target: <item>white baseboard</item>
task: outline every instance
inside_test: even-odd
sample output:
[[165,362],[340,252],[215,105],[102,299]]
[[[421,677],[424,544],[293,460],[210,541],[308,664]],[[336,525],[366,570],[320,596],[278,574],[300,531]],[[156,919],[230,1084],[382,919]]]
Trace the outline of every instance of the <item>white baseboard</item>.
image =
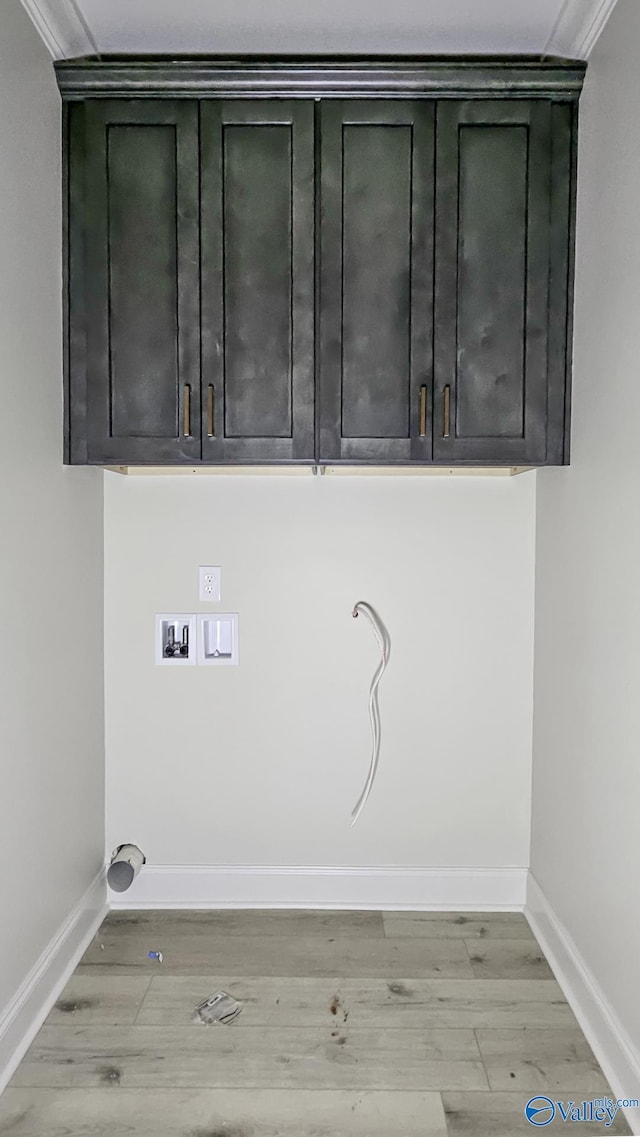
[[117,909],[172,908],[299,908],[417,910],[522,910],[525,899],[527,870],[522,868],[424,868],[393,866],[371,867],[284,867],[222,865],[145,865],[126,894],[109,893],[111,907]]
[[0,1094],[10,1079],[47,1015],[75,969],[81,957],[107,912],[105,876],[102,869],[81,899],[44,950],[0,1018]]
[[[640,1098],[640,1057],[593,974],[584,961],[575,943],[549,903],[533,875],[529,873],[525,914],[538,941],[617,1099],[626,1098]],[[633,1133],[640,1134],[640,1108],[624,1110],[625,1115]]]

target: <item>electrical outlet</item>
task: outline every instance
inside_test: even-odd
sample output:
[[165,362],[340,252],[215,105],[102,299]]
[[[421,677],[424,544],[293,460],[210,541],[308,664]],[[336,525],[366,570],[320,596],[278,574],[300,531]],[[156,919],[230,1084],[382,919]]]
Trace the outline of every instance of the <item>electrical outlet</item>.
[[203,602],[219,602],[221,598],[221,567],[204,566],[199,568],[199,599]]

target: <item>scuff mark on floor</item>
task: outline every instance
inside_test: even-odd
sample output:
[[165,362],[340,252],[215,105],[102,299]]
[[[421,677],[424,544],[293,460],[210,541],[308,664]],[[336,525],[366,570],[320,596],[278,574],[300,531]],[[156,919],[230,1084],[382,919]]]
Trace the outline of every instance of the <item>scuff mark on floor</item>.
[[410,998],[413,996],[414,992],[404,984],[400,982],[395,982],[391,983],[387,983],[387,987],[390,993],[403,997]]
[[118,1067],[112,1066],[101,1067],[99,1071],[101,1083],[108,1085],[119,1086],[121,1082],[121,1071]]
[[60,1000],[55,1005],[55,1010],[59,1011],[66,1014],[72,1014],[78,1011],[82,1011],[90,1009],[99,1005],[99,1000],[90,998],[79,998],[74,1000]]
[[235,1126],[229,1127],[226,1122],[218,1125],[214,1128],[200,1128],[189,1130],[183,1137],[248,1137],[246,1131]]

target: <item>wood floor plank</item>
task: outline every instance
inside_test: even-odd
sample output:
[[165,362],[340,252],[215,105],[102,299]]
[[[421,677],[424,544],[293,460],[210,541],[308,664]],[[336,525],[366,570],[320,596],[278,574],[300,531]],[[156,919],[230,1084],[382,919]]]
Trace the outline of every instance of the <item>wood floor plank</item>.
[[0,1100],[0,1132],[14,1137],[198,1137],[382,1137],[447,1137],[442,1103],[438,1093],[366,1091],[361,1092],[276,1090],[160,1091],[128,1090],[121,1088],[83,1091],[7,1090]]
[[476,1030],[476,1036],[491,1088],[496,1091],[554,1092],[563,1086],[572,1085],[578,1093],[592,1096],[608,1090],[608,1085],[582,1032],[577,1027],[572,1030]]
[[190,1024],[196,1004],[216,990],[228,991],[243,1004],[243,1010],[233,1027],[266,1026],[306,1027],[342,1024],[346,1020],[352,1029],[383,1027],[387,1029],[470,1028],[482,1027],[575,1028],[575,1019],[556,981],[520,980],[434,980],[326,979],[213,976],[187,977],[158,975],[151,980],[136,1021],[139,1025],[170,1027],[184,1026]]
[[[190,931],[173,931],[154,938],[137,928],[117,929],[107,925],[99,933],[81,961],[80,974],[90,967],[100,974],[153,974],[159,970],[164,974],[205,974],[222,973],[250,976],[332,977],[336,975],[359,978],[390,978],[410,975],[415,977],[474,978],[464,940],[437,940],[376,938],[311,936],[307,937],[249,936],[245,938],[214,933],[192,935]],[[162,965],[148,959],[149,950],[163,952]]]
[[410,936],[426,938],[463,939],[502,939],[533,940],[534,938],[528,923],[522,913],[502,912],[477,913],[473,912],[456,913],[428,912],[408,912],[388,913],[384,912],[382,917],[385,934],[392,937]]
[[488,1089],[488,1084],[472,1030],[397,1031],[385,1029],[352,1031],[344,1023],[332,1029],[263,1028],[235,1029],[234,1025],[191,1028],[127,1027],[43,1027],[10,1083],[15,1087],[58,1088],[197,1088],[392,1090]]
[[102,926],[105,931],[117,929],[129,933],[137,931],[144,937],[170,934],[176,931],[196,936],[215,934],[230,936],[322,936],[340,938],[347,936],[380,938],[384,936],[382,913],[378,911],[271,909],[231,909],[227,910],[161,910],[111,911]]
[[[470,1093],[446,1092],[442,1094],[445,1111],[449,1137],[532,1137],[536,1130],[525,1117],[524,1108],[530,1095],[520,1092],[488,1093]],[[566,1125],[567,1137],[588,1137],[601,1137],[605,1130],[598,1124],[573,1122]],[[632,1133],[622,1114],[618,1114],[613,1124],[605,1131],[613,1137],[624,1137]],[[580,1102],[585,1096],[575,1089],[569,1090],[565,1089],[554,1091],[552,1098],[566,1103],[570,1101]],[[564,1127],[564,1122],[554,1122],[548,1128],[538,1130],[552,1134]]]
[[534,939],[528,940],[496,940],[491,941],[465,940],[469,952],[469,956],[474,975],[480,979],[533,979],[548,980],[553,978],[553,974],[544,956]]
[[92,1023],[107,1025],[132,1025],[135,1021],[151,981],[151,976],[123,976],[73,975],[46,1020],[48,1025],[86,1025]]
[[[516,1137],[533,1132],[523,1113],[527,1099],[539,1092],[563,1101],[605,1096],[608,1086],[530,931],[517,913],[478,913],[218,912],[112,912],[0,1100],[0,1134],[9,1137],[373,1137],[468,1137]],[[243,1002],[243,1012],[231,1026],[204,1026],[192,1020],[196,1003],[217,989],[227,989]],[[594,1133],[593,1126],[571,1122],[571,1133]],[[630,1134],[620,1116],[607,1132]],[[163,952],[163,963],[148,959],[153,950]]]

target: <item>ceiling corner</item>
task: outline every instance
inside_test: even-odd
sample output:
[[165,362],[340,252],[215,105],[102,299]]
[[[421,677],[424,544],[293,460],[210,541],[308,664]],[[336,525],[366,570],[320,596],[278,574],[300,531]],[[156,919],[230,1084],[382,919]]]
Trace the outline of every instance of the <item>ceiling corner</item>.
[[614,8],[617,0],[564,0],[560,13],[545,49],[545,54],[563,56],[582,59],[588,59]]
[[96,45],[75,3],[71,0],[20,0],[53,59],[71,58],[76,56],[90,54],[96,52]]

